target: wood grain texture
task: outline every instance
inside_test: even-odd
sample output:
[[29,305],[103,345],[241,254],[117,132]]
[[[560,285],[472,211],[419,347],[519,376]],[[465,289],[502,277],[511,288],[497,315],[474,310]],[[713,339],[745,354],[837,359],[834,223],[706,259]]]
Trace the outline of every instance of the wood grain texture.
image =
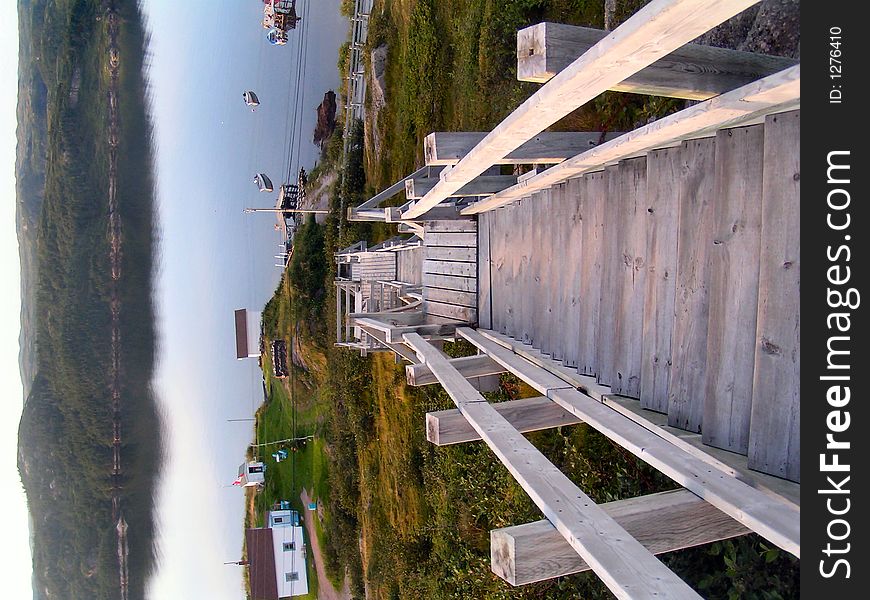
[[[601,504],[602,510],[615,519],[630,534],[654,554],[661,554],[746,534],[748,529],[687,490],[676,490]],[[493,571],[512,585],[517,586],[589,570],[589,566],[572,549],[548,520],[534,522],[490,531],[491,561]]]
[[491,252],[490,239],[490,225],[491,219],[487,216],[481,216],[478,220],[478,243],[477,256],[478,272],[477,276],[478,280],[477,302],[478,316],[479,327],[492,328]]
[[622,281],[617,282],[617,292],[613,299],[617,312],[614,331],[614,379],[611,386],[614,393],[634,398],[639,398],[642,355],[643,313],[647,269],[646,216],[647,203],[646,158],[641,157],[621,162],[619,168],[620,224],[617,233],[617,272],[613,275]]
[[668,147],[690,139],[713,136],[718,129],[756,122],[769,114],[791,110],[800,103],[800,65],[786,70],[657,120],[584,152],[498,193],[464,208],[460,212],[464,215],[477,214],[511,202],[516,198],[550,186],[565,179],[600,170],[608,164],[645,153],[652,149]]
[[748,454],[749,466],[760,471],[800,482],[800,112],[769,116],[764,126],[764,177],[762,195],[762,214],[757,329],[751,419]]
[[799,557],[800,553],[800,513],[791,505],[772,498],[668,441],[604,404],[577,390],[564,379],[527,360],[481,334],[464,327],[458,327],[454,333],[470,342],[531,386],[625,449],[773,543]]
[[[492,404],[493,408],[507,420],[519,432],[524,433],[581,423],[578,419],[544,396],[501,402]],[[480,436],[468,422],[458,409],[430,412],[426,414],[426,429],[428,441],[440,446],[481,440]]]
[[[598,144],[621,135],[617,132],[541,132],[499,161],[500,164],[541,164],[552,165],[560,162]],[[458,162],[486,137],[487,132],[432,132],[424,140],[424,154],[427,165],[452,165]]]
[[[632,93],[699,100],[704,100],[729,91],[794,65],[796,61],[792,59],[695,44],[687,44],[612,87],[612,90]],[[517,80],[545,83],[606,36],[608,32],[591,28],[552,23],[540,23],[517,31]]]
[[567,286],[565,328],[563,334],[565,338],[565,366],[576,368],[578,364],[579,351],[581,288],[581,274],[584,255],[583,250],[583,199],[586,194],[586,181],[582,178],[575,178],[566,182],[566,192],[565,196],[569,211],[569,219],[570,227],[565,258],[565,273]]
[[578,372],[588,375],[598,375],[598,346],[599,318],[603,281],[604,214],[606,199],[606,181],[603,173],[593,173],[582,177],[586,182],[585,195],[582,200],[582,232],[583,248],[580,279],[581,290],[580,295],[578,354]]
[[741,481],[766,493],[778,501],[785,501],[798,511],[800,507],[800,485],[780,478],[749,470],[746,457],[735,453],[704,445],[700,435],[668,426],[666,415],[640,408],[639,401],[611,394],[609,387],[598,384],[594,377],[578,374],[575,370],[567,368],[545,356],[537,350],[492,330],[477,329],[478,334],[564,380],[585,394],[615,410],[643,427],[718,470],[734,476]]
[[687,43],[716,25],[754,4],[756,0],[723,0],[711,5],[708,0],[655,0],[636,13],[598,44],[562,71],[507,117],[458,163],[451,168],[446,166],[438,184],[406,213],[408,220],[420,217],[491,166],[536,135],[612,86]]
[[427,287],[431,287],[470,292],[477,292],[477,277],[472,277],[445,275],[434,273],[424,273],[422,276],[423,285]]
[[432,370],[463,415],[548,519],[618,598],[698,598],[697,594],[645,549],[550,462],[502,416],[454,369],[442,355],[418,335],[409,333],[404,340]]
[[671,426],[700,433],[706,389],[707,335],[709,312],[709,255],[713,240],[713,209],[715,202],[715,159],[716,147],[714,138],[685,142],[681,148],[680,179],[678,183],[680,208],[679,217],[674,329],[672,346],[671,380],[668,394],[668,422]]
[[[466,378],[477,377],[501,373],[505,371],[503,367],[484,354],[479,355],[450,359],[450,364]],[[408,384],[416,387],[434,384],[439,382],[426,364],[413,364],[406,367],[406,376]]]
[[601,299],[599,310],[597,364],[598,362],[598,379],[601,384],[612,386],[616,378],[615,340],[613,333],[616,326],[617,308],[614,300],[619,293],[619,286],[622,282],[619,276],[621,270],[622,258],[619,252],[619,245],[621,221],[620,216],[624,199],[620,194],[619,166],[610,166],[605,171],[607,193],[605,197],[602,253],[603,261]]
[[643,314],[643,344],[641,374],[640,399],[642,407],[667,413],[671,365],[671,345],[674,325],[675,289],[677,258],[677,239],[679,206],[680,148],[652,151],[647,157],[647,208],[645,215],[647,238],[647,276]]
[[707,345],[706,393],[704,404],[702,435],[705,443],[744,454],[747,452],[751,411],[757,317],[764,135],[762,125],[721,131],[716,138],[716,200],[713,217],[713,242],[710,252],[710,298]]

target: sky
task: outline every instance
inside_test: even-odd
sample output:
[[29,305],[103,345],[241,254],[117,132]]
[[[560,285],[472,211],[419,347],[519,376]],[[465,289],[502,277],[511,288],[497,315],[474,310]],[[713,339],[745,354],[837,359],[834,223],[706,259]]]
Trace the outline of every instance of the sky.
[[[294,97],[302,111],[293,171],[314,166],[319,151],[311,142],[318,106],[325,92],[338,87],[337,49],[347,36],[348,23],[339,13],[340,0],[317,0],[302,26],[307,28],[308,45],[302,86],[295,88],[297,30],[286,47],[272,47],[265,40],[261,2],[254,0],[145,0],[144,7],[151,33],[150,79],[157,151],[158,212],[160,247],[157,264],[158,365],[155,386],[166,427],[166,462],[160,479],[156,506],[158,565],[147,594],[151,599],[190,598],[243,599],[241,567],[222,564],[240,558],[243,533],[243,493],[231,484],[253,434],[251,422],[235,420],[250,418],[262,399],[261,376],[255,359],[235,360],[233,309],[261,309],[276,287],[281,273],[274,265],[280,239],[270,215],[243,215],[245,206],[274,206],[274,194],[259,193],[251,180],[256,172],[266,172],[278,186],[287,177]],[[0,473],[5,477],[0,506],[7,543],[0,546],[4,598],[32,598],[26,506],[16,463],[17,428],[23,401],[18,364],[18,334],[20,327],[19,264],[14,215],[15,112],[17,84],[17,22],[15,1],[0,1],[0,142],[0,279],[5,293],[0,295],[0,388],[7,406],[0,423]],[[255,113],[243,105],[242,91],[254,89],[262,103]]]
[[[150,71],[157,149],[157,172],[160,233],[157,291],[159,340],[156,388],[168,430],[168,460],[160,482],[157,510],[160,560],[149,598],[244,598],[241,567],[222,564],[241,558],[244,506],[242,489],[231,486],[253,433],[252,422],[227,420],[250,418],[262,399],[261,375],[255,359],[236,361],[233,310],[240,308],[261,310],[279,282],[280,270],[274,267],[280,239],[272,214],[243,215],[244,206],[274,207],[275,194],[259,193],[251,178],[257,172],[265,172],[277,186],[286,179],[295,95],[302,109],[297,159],[292,166],[294,179],[299,165],[312,168],[319,150],[311,143],[318,105],[327,89],[338,89],[337,49],[346,38],[349,24],[339,13],[339,0],[318,0],[300,26],[307,28],[308,46],[301,89],[295,86],[297,29],[286,47],[269,46],[262,25],[262,3],[254,0],[198,1],[150,0],[145,6],[152,37]],[[242,91],[255,90],[262,104],[254,113],[244,105]]]

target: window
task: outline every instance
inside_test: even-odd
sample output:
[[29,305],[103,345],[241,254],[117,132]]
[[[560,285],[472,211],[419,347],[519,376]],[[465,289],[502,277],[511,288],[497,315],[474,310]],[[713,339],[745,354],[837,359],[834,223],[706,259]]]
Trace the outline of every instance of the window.
[[288,572],[290,573],[285,573],[285,581],[288,582],[297,581],[299,580],[299,576],[298,572]]
[[283,551],[287,552],[288,551],[294,551],[295,549],[295,542],[290,541],[292,542],[284,542],[283,545]]
[[273,520],[274,523],[283,523],[283,517],[274,517]]

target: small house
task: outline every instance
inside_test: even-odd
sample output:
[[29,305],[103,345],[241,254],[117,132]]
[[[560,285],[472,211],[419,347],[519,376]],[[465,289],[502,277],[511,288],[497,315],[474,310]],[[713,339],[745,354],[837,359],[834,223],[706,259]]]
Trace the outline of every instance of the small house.
[[241,359],[259,357],[261,353],[260,348],[260,332],[261,312],[244,309],[239,309],[234,311],[236,341],[237,359]]
[[252,600],[277,600],[290,597],[306,595],[308,591],[306,564],[306,549],[304,541],[304,530],[300,524],[298,511],[293,510],[275,510],[267,513],[265,519],[266,527],[246,529],[246,549]]

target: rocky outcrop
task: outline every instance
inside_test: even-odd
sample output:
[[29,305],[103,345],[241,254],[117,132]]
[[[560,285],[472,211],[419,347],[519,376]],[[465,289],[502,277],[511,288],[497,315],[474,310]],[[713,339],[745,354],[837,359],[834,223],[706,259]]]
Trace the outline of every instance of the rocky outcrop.
[[324,144],[330,137],[335,130],[336,122],[336,95],[334,91],[330,90],[324,95],[324,99],[317,108],[317,120],[314,132],[314,137],[313,142],[323,150]]
[[387,104],[385,74],[388,48],[386,44],[382,44],[371,52],[371,68],[368,74],[368,85],[370,101],[369,107],[370,115],[366,120],[366,129],[365,134],[367,147],[371,149],[375,156],[380,156],[381,146],[381,141],[378,126],[378,117],[381,111]]

